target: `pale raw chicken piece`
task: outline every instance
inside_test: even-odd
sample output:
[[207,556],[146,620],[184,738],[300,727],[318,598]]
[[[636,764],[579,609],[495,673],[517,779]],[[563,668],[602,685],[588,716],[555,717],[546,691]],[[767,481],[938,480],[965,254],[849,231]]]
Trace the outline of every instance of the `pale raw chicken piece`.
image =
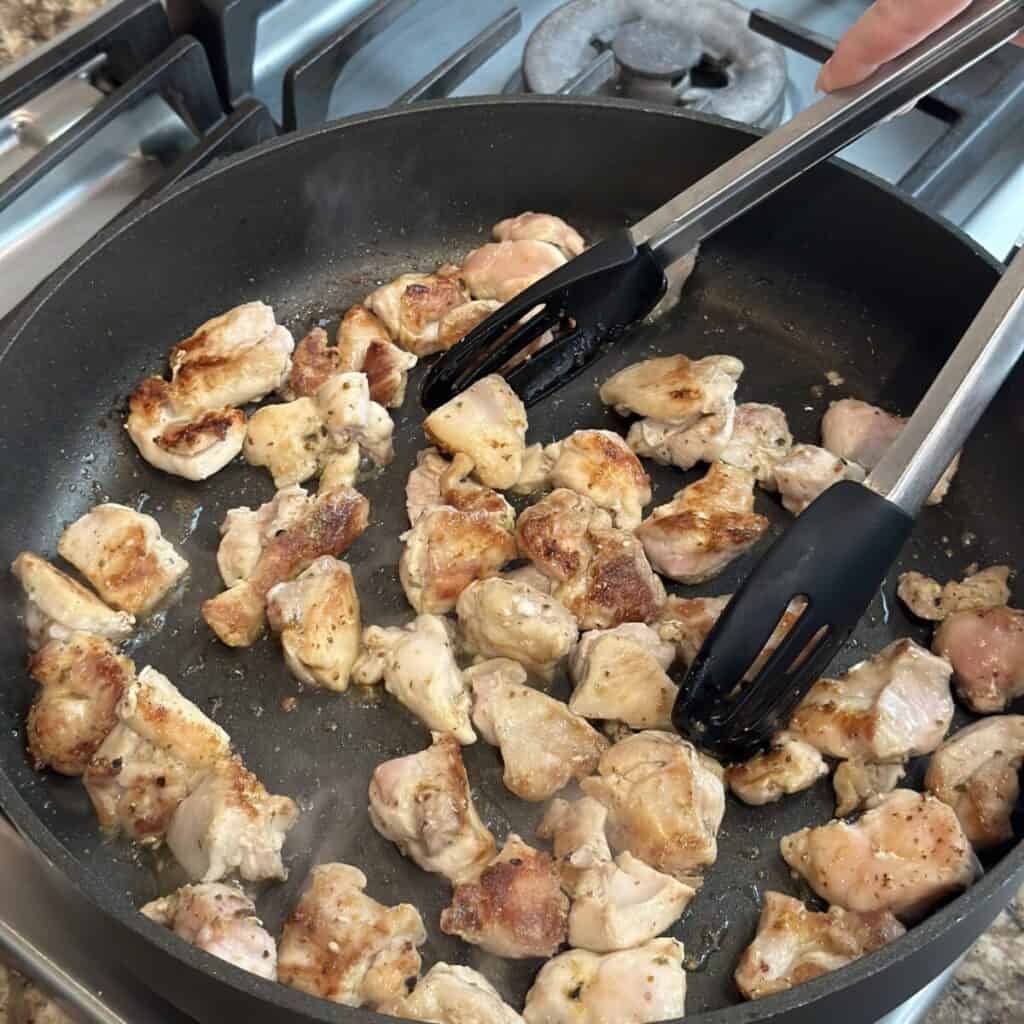
[[359,869],[342,863],[327,863],[312,868],[311,879],[296,908],[285,923],[278,948],[278,978],[284,984],[342,1005],[380,1007],[407,994],[417,979],[422,961],[416,948],[426,941],[426,933],[420,913],[409,903],[386,908],[364,892],[368,880]]
[[511,959],[552,956],[566,939],[569,901],[561,889],[552,859],[547,853],[533,849],[514,833],[510,833],[501,851],[474,880],[463,882],[455,887],[450,906],[441,912],[440,927],[445,934],[454,935],[495,955]]
[[831,486],[841,480],[864,481],[866,474],[858,464],[843,459],[824,449],[811,445],[797,444],[786,457],[775,465],[775,482],[785,508],[794,515],[798,515],[815,499]]
[[474,805],[459,745],[452,735],[434,732],[430,747],[418,753],[382,762],[374,771],[369,788],[369,816],[374,827],[424,870],[442,875],[454,884],[476,876],[495,854],[495,839],[481,821]]
[[444,506],[466,513],[481,513],[494,517],[496,523],[510,532],[514,527],[515,511],[499,493],[468,478],[473,469],[473,461],[461,452],[450,461],[431,447],[418,452],[416,466],[410,473],[406,487],[406,505],[410,524],[414,526],[425,512]]
[[25,621],[29,650],[36,650],[51,640],[69,640],[77,632],[88,633],[114,641],[124,640],[131,635],[135,622],[134,616],[111,609],[89,590],[42,558],[26,550],[17,556],[11,566],[12,573],[18,578],[26,597]]
[[294,675],[303,683],[342,692],[348,688],[350,673],[359,651],[361,634],[360,605],[351,568],[343,561],[327,556],[316,560],[293,581],[277,584],[267,593],[267,615],[271,628],[280,635],[286,663]]
[[456,662],[453,644],[454,627],[444,619],[424,613],[404,627],[368,627],[363,633],[363,649],[353,669],[353,678],[361,685],[372,685],[383,680],[386,690],[403,704],[432,731],[450,733],[462,744],[472,744],[477,738],[470,722],[470,696],[468,684]]
[[789,867],[803,877],[821,898],[846,909],[863,913],[888,910],[906,922],[917,921],[941,901],[968,888],[980,874],[980,866],[953,810],[935,797],[897,788],[851,825],[837,820],[816,828],[806,828],[783,838],[780,850]]
[[339,371],[356,371],[364,373],[368,379],[370,399],[387,408],[398,408],[403,404],[406,392],[408,372],[417,364],[417,357],[392,343],[384,324],[365,306],[355,306],[346,312],[339,327],[337,337],[338,367]]
[[932,650],[952,663],[957,694],[972,711],[984,714],[1000,712],[1013,700],[1024,694],[1024,611],[1007,607],[994,607],[973,611],[960,611],[946,618],[935,631]]
[[827,912],[813,912],[798,900],[778,892],[770,891],[765,894],[756,937],[744,952],[735,972],[736,985],[747,999],[756,999],[787,990],[842,967],[865,954],[873,952],[904,934],[906,930],[889,911],[857,913],[833,905]]
[[497,242],[518,241],[529,239],[546,242],[558,247],[568,259],[579,255],[585,250],[585,242],[581,235],[563,219],[554,215],[527,211],[515,217],[501,220],[493,228],[493,237]]
[[510,658],[520,663],[529,673],[546,681],[552,680],[556,669],[573,648],[579,636],[575,619],[556,599],[525,584],[497,577],[471,583],[458,597],[456,610],[466,652],[482,658]]
[[501,308],[502,303],[494,300],[485,299],[470,301],[451,310],[439,322],[437,343],[440,349],[447,351],[489,316]]
[[995,565],[969,575],[959,582],[954,580],[942,585],[935,580],[920,573],[911,571],[900,575],[896,594],[916,617],[929,621],[940,622],[956,612],[977,610],[1007,605],[1010,597],[1008,582],[1010,571],[1007,565]]
[[365,300],[365,304],[385,325],[393,341],[407,351],[421,358],[441,350],[441,345],[438,338],[440,321],[451,310],[467,302],[469,298],[457,277],[440,274],[406,273],[372,292]]
[[523,403],[501,376],[493,374],[480,380],[430,414],[423,422],[424,433],[441,449],[452,454],[461,452],[473,459],[475,475],[482,484],[502,490],[512,487],[518,480],[522,469],[528,418]]
[[350,487],[320,493],[308,503],[301,516],[266,542],[247,577],[202,605],[203,617],[222,642],[233,647],[252,645],[261,633],[266,619],[266,595],[277,583],[291,580],[322,556],[340,556],[362,533],[368,522],[369,504],[366,498]]
[[713,597],[683,598],[673,595],[668,597],[654,626],[661,639],[675,646],[676,656],[684,668],[688,668],[696,657],[708,634],[722,612],[731,599],[731,594]]
[[835,818],[846,817],[855,811],[874,804],[878,799],[894,790],[906,772],[903,764],[877,764],[854,760],[845,760],[836,767],[833,777],[833,785],[836,797]]
[[561,250],[548,242],[529,238],[519,240],[488,243],[469,253],[463,265],[462,274],[473,299],[495,300],[502,303],[508,302],[531,285],[567,262]]
[[810,788],[818,779],[828,774],[829,768],[819,752],[811,745],[783,732],[772,739],[771,748],[742,763],[730,766],[726,772],[726,781],[731,791],[746,804],[759,806],[778,801],[783,795],[791,795]]
[[604,804],[609,810],[609,838],[614,848],[631,852],[652,867],[681,879],[713,863],[718,855],[716,837],[725,809],[725,793],[718,765],[675,734],[647,730],[619,741],[602,755],[596,775],[580,781],[583,792]]
[[434,1022],[438,1024],[523,1024],[523,1018],[508,1005],[485,977],[472,968],[440,962],[431,967],[410,995],[379,1008],[379,1012],[402,1019]]
[[125,691],[135,677],[135,666],[128,658],[120,656],[108,641],[90,634],[74,632],[68,641],[51,640],[29,659],[29,672],[39,685],[27,717],[26,729],[27,745],[36,769],[48,767],[64,775],[77,776],[83,774],[91,759],[118,722],[116,709]]
[[556,446],[537,443],[526,447],[524,452],[521,472],[516,482],[509,490],[515,494],[528,496],[550,488],[551,484],[550,476],[557,451]]
[[1010,818],[1019,796],[1019,771],[1024,758],[1024,715],[999,715],[974,723],[946,740],[932,755],[925,780],[926,789],[954,809],[966,835],[976,849],[983,849],[1006,842],[1014,837]]
[[690,584],[706,581],[721,573],[725,567],[747,550],[763,536],[770,523],[765,517],[754,512],[754,477],[749,471],[715,462],[703,478],[678,492],[671,502],[657,507],[635,532],[654,568],[671,579]]
[[941,742],[952,720],[954,706],[950,690],[951,665],[943,658],[935,656],[908,638],[894,641],[870,659],[854,665],[838,679],[819,679],[801,702],[790,721],[790,731],[828,756],[879,763],[900,761],[933,751]]
[[104,503],[95,507],[64,530],[58,544],[58,553],[85,576],[105,602],[116,609],[136,615],[146,614],[162,601],[188,571],[188,563],[163,536],[159,524],[152,517],[115,503]]
[[527,1024],[649,1024],[681,1018],[685,1014],[686,973],[683,967],[684,947],[675,938],[652,939],[638,948],[601,955],[583,950],[570,950],[555,957],[543,966],[527,996],[523,1017]]
[[585,570],[592,556],[592,547],[589,540],[591,530],[606,531],[611,529],[611,516],[586,497],[568,489],[559,488],[524,510],[517,519],[516,531],[519,550],[546,576],[561,583],[565,583]]
[[571,802],[557,798],[551,802],[537,830],[538,837],[552,841],[555,860],[563,888],[572,897],[585,870],[612,862],[612,855],[604,832],[608,813],[604,805],[588,796]]
[[594,630],[584,633],[572,653],[569,666],[574,688],[569,704],[570,710],[587,718],[620,721],[634,729],[671,728],[671,713],[677,691],[676,685],[666,674],[676,655],[673,645],[662,640],[654,629],[642,623],[626,623],[609,630]]
[[723,462],[752,472],[760,485],[768,490],[777,490],[775,470],[778,463],[789,454],[793,446],[793,440],[784,411],[776,406],[759,403],[745,403],[737,406],[731,438],[718,456]]
[[550,473],[552,486],[573,490],[588,497],[599,507],[610,511],[617,529],[632,530],[639,525],[643,515],[643,507],[651,501],[650,480],[636,456],[618,434],[605,430],[579,430],[548,449],[554,460]]
[[205,883],[183,886],[171,894],[145,904],[139,911],[152,920],[168,928],[187,942],[242,969],[273,981],[277,980],[277,952],[274,940],[257,916],[254,902],[237,887],[220,883]]
[[526,672],[518,662],[497,658],[466,669],[464,676],[474,695],[473,722],[486,742],[500,747],[504,766],[504,783],[511,792],[525,800],[540,801],[547,799],[575,778],[581,778],[593,772],[608,743],[604,737],[563,703],[526,685]]
[[[361,366],[340,366],[341,354],[340,347],[329,347],[327,333],[320,327],[313,327],[297,344],[293,353],[289,375],[278,391],[287,403],[303,397],[314,397],[318,389],[330,377],[342,369],[361,370]],[[386,339],[387,334],[382,325],[379,326]],[[368,316],[374,316],[367,311]]]
[[721,458],[733,435],[736,410],[734,401],[728,398],[719,412],[701,417],[694,423],[682,426],[650,418],[639,420],[632,424],[627,436],[627,445],[639,456],[651,458],[660,463],[688,470],[701,461],[711,463]]

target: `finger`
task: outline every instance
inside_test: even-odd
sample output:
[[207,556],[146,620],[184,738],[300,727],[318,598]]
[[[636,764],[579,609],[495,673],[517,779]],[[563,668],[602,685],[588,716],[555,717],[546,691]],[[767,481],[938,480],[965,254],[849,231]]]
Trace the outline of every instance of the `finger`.
[[1024,47],[1024,31],[1013,38],[1011,42],[1018,46]]
[[816,85],[819,90],[830,91],[860,82],[883,64],[915,45],[969,6],[970,0],[877,0],[840,40],[834,54],[821,70]]

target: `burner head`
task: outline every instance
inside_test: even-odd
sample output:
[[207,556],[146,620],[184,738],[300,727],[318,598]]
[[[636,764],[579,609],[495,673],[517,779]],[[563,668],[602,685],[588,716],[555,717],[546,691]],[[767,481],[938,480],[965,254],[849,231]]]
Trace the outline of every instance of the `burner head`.
[[697,35],[682,26],[664,25],[641,19],[624,24],[616,33],[611,44],[612,53],[622,70],[642,77],[671,80],[680,78],[700,62],[702,55],[701,43]]

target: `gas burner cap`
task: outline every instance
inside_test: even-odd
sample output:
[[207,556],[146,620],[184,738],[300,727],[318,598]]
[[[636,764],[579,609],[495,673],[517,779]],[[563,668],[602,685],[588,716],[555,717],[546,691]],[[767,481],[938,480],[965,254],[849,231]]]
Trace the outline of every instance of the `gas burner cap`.
[[696,34],[682,26],[660,24],[641,19],[625,23],[616,33],[611,44],[612,53],[620,66],[633,74],[656,79],[680,78],[699,62],[702,56],[702,45]]

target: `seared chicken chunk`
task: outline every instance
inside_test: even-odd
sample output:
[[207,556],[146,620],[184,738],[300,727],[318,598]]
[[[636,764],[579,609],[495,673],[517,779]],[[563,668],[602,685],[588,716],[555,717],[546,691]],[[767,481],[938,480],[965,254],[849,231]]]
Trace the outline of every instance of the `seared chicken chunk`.
[[359,601],[351,568],[343,561],[327,556],[316,560],[293,581],[276,584],[267,594],[267,615],[271,628],[280,635],[286,663],[291,671],[301,682],[342,692],[347,689],[351,670],[359,651],[361,630]]
[[418,753],[385,761],[374,770],[369,789],[369,813],[371,821],[380,834],[392,841],[424,870],[443,875],[454,884],[477,875],[496,853],[494,837],[481,821],[475,808],[458,742],[451,735],[434,732],[431,747]]
[[781,852],[789,867],[802,876],[822,899],[846,909],[863,913],[888,910],[905,921],[916,921],[943,900],[968,888],[980,873],[978,862],[953,810],[934,797],[898,788],[860,817],[854,825],[836,820],[820,827],[803,829],[782,839]]
[[362,372],[367,376],[370,399],[386,408],[398,408],[404,403],[408,373],[417,363],[417,357],[392,343],[384,324],[365,306],[355,306],[346,312],[339,327],[337,336],[338,370],[345,372]]
[[407,273],[374,291],[365,299],[365,304],[384,324],[395,343],[414,355],[421,358],[442,349],[438,336],[440,322],[449,311],[467,302],[469,298],[458,277],[441,274]]
[[605,738],[563,703],[526,685],[526,672],[519,663],[495,658],[466,670],[465,677],[474,695],[473,722],[486,742],[500,747],[504,764],[504,782],[510,791],[525,800],[540,801],[547,799],[575,778],[581,778],[593,772],[608,743]]
[[545,575],[560,583],[565,583],[584,572],[592,556],[592,549],[589,538],[591,530],[606,531],[611,530],[611,517],[607,512],[597,507],[592,500],[562,487],[554,491],[535,504],[524,509],[517,520],[516,531],[519,550]]
[[711,463],[722,457],[733,435],[736,410],[735,403],[731,398],[726,400],[719,412],[701,417],[694,423],[684,426],[650,418],[634,421],[627,435],[627,444],[638,456],[652,458],[661,464],[674,465],[686,471],[701,461]]
[[387,908],[363,892],[368,881],[360,870],[342,863],[328,863],[313,867],[310,882],[290,918],[285,922],[278,949],[278,979],[285,984],[341,1005],[379,1007],[405,995],[418,976],[421,961],[417,948],[426,941],[426,932],[418,910],[407,903]]
[[435,964],[418,983],[411,994],[380,1008],[380,1012],[402,1019],[434,1022],[438,1024],[523,1024],[523,1018],[507,1004],[486,978],[472,968],[440,962]]
[[196,885],[185,885],[171,894],[150,902],[141,907],[141,912],[152,920],[170,929],[187,942],[242,969],[271,980],[277,980],[277,952],[274,940],[256,915],[255,905],[249,897],[237,887],[218,883],[205,883]]
[[1004,606],[1008,603],[1010,595],[1008,584],[1010,569],[1004,565],[995,565],[966,576],[962,582],[953,580],[942,586],[935,580],[920,573],[911,571],[900,575],[896,594],[915,616],[925,620],[939,622],[957,612]]
[[569,901],[562,890],[550,855],[526,845],[518,835],[511,832],[500,852],[475,880],[463,882],[454,889],[451,905],[442,912],[440,922],[443,933],[454,935],[495,955],[513,959],[552,956],[566,939]]
[[58,546],[58,553],[82,573],[95,588],[102,599],[112,607],[136,615],[146,614],[159,604],[176,585],[188,569],[188,563],[162,535],[159,524],[152,517],[118,504],[104,502],[63,530]]
[[859,957],[878,949],[904,934],[906,930],[889,911],[858,913],[835,906],[823,913],[811,911],[798,900],[778,892],[770,891],[765,894],[756,937],[745,951],[734,974],[737,985],[747,999],[757,999],[786,990],[844,966]]
[[785,508],[794,515],[798,515],[828,488],[841,480],[864,481],[866,473],[858,464],[845,460],[822,448],[804,444],[799,444],[775,466],[775,482]]
[[668,597],[654,626],[661,640],[675,645],[676,656],[684,668],[688,668],[696,657],[715,622],[731,599],[731,594],[713,597],[683,598],[673,595]]
[[117,724],[116,708],[135,674],[135,667],[129,659],[119,655],[107,640],[85,633],[73,633],[68,641],[51,640],[29,659],[29,672],[40,686],[27,717],[27,744],[37,770],[48,767],[65,775],[80,776],[104,740]]
[[718,456],[725,463],[751,471],[760,485],[769,490],[776,490],[775,468],[778,463],[789,454],[793,446],[793,438],[784,412],[779,407],[760,403],[745,403],[737,406],[731,438]]
[[131,633],[135,623],[134,615],[112,610],[89,590],[39,556],[26,551],[19,554],[12,564],[12,571],[21,584],[27,600],[24,618],[30,650],[35,650],[52,640],[68,640],[77,632],[88,633],[114,641],[126,639]]
[[604,832],[608,813],[604,805],[589,796],[571,802],[558,798],[552,801],[537,829],[538,837],[552,841],[556,865],[563,888],[573,897],[584,871],[612,862],[612,855]]
[[836,799],[835,818],[845,817],[857,810],[875,803],[879,797],[886,795],[896,788],[905,773],[904,764],[877,764],[854,760],[845,760],[836,767],[833,777],[833,783]]
[[874,762],[898,762],[936,749],[952,722],[954,707],[950,690],[951,665],[944,659],[933,655],[907,638],[891,643],[871,659],[856,664],[839,679],[823,678],[815,684],[793,714],[789,729],[828,756]]
[[768,519],[754,512],[754,477],[749,471],[715,462],[703,478],[678,492],[671,502],[657,507],[636,531],[654,568],[671,579],[690,584],[706,581],[719,574],[725,567],[759,540],[768,528]]
[[437,343],[440,348],[445,351],[453,346],[492,314],[502,307],[502,303],[494,300],[485,299],[481,300],[473,300],[452,309],[439,322]]
[[527,1024],[647,1024],[681,1018],[685,1012],[686,974],[683,966],[684,948],[675,938],[653,939],[638,948],[601,955],[582,950],[570,950],[554,958],[543,966],[527,996],[523,1017]]
[[[325,381],[342,369],[340,347],[329,347],[327,333],[320,327],[313,327],[297,344],[293,353],[289,375],[280,389],[281,395],[287,403],[303,397],[313,397]],[[360,370],[362,366],[348,366],[343,369]],[[380,328],[386,339],[388,335],[381,324]],[[367,311],[368,316],[374,316]]]
[[571,258],[581,254],[585,248],[585,241],[578,232],[560,217],[550,214],[527,211],[513,218],[504,219],[493,226],[493,237],[497,242],[525,240],[529,239],[546,242],[559,248],[567,258]]
[[729,767],[726,772],[726,781],[731,791],[745,803],[758,806],[777,801],[784,795],[790,795],[808,789],[820,778],[828,774],[829,767],[815,747],[783,732],[773,738],[771,748],[742,763]]
[[472,297],[478,300],[495,300],[502,303],[507,302],[543,277],[565,264],[566,258],[558,247],[546,241],[527,238],[488,243],[469,253],[462,267],[462,274]]
[[469,457],[459,452],[450,462],[434,449],[430,448],[418,452],[416,466],[410,473],[406,487],[406,503],[410,524],[415,526],[424,513],[440,507],[448,507],[460,512],[482,514],[493,517],[496,523],[508,531],[514,527],[515,511],[499,493],[468,478],[474,465]]

